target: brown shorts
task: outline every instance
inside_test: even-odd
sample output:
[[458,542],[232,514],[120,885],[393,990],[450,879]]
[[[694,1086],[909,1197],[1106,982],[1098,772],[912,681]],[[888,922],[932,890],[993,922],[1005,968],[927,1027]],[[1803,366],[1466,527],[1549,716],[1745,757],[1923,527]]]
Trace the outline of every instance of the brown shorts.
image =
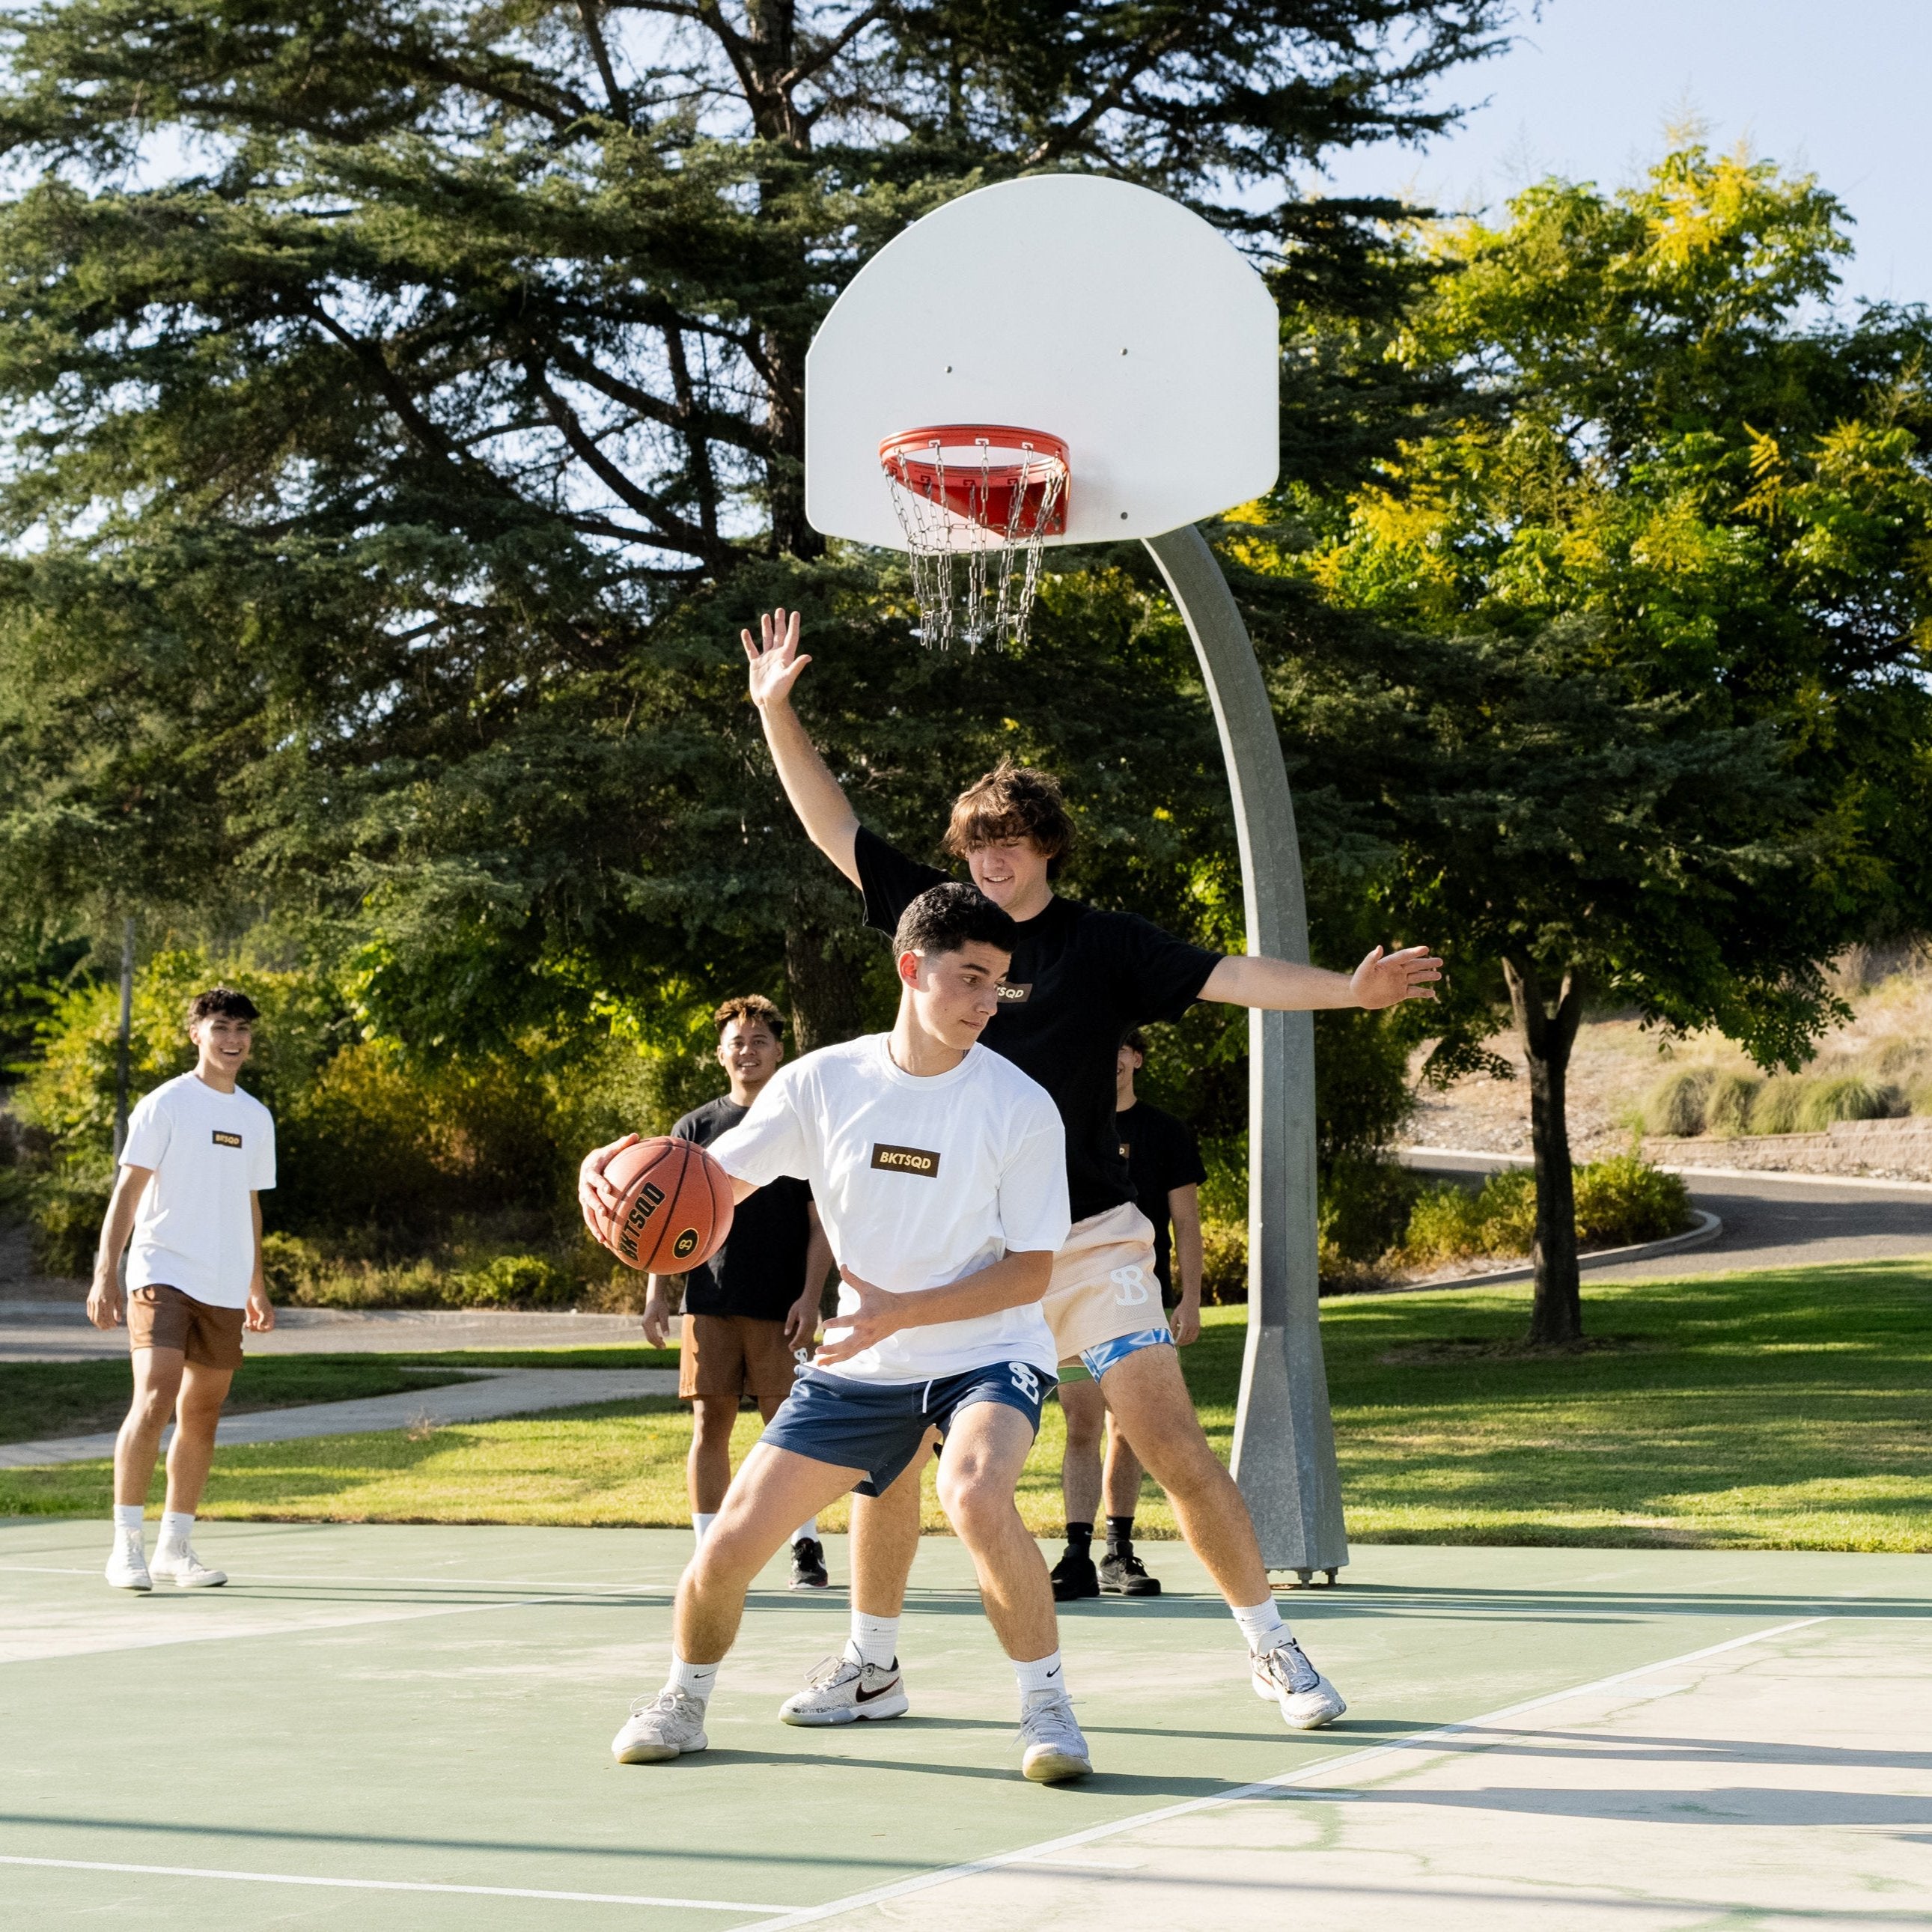
[[684,1316],[680,1372],[679,1397],[728,1396],[736,1401],[747,1392],[760,1403],[782,1402],[790,1392],[795,1366],[794,1354],[786,1344],[782,1322],[744,1317],[688,1314]]
[[188,1361],[212,1369],[233,1370],[242,1365],[245,1310],[210,1305],[196,1300],[171,1286],[154,1285],[134,1288],[128,1296],[127,1320],[132,1349],[158,1347],[182,1351]]
[[1062,1363],[1073,1361],[1084,1351],[1112,1340],[1167,1326],[1154,1261],[1152,1224],[1134,1204],[1126,1203],[1075,1223],[1055,1258],[1042,1306]]

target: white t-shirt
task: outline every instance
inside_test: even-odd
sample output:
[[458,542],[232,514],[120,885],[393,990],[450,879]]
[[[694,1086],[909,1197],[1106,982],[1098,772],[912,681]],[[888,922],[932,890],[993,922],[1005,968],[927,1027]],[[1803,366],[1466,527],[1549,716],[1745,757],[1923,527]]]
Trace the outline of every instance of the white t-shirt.
[[[1070,1230],[1063,1126],[1046,1091],[1009,1061],[976,1043],[950,1072],[916,1078],[892,1063],[886,1035],[874,1035],[818,1050],[778,1070],[740,1124],[712,1142],[709,1151],[734,1177],[763,1185],[784,1174],[808,1180],[836,1259],[869,1283],[898,1293],[946,1286],[1016,1251],[1057,1252]],[[966,1320],[905,1328],[826,1373],[885,1383],[911,1384],[1012,1360],[1054,1373],[1058,1353],[1037,1302]],[[856,1294],[842,1284],[841,1311],[856,1306]]]
[[211,1306],[244,1307],[255,1257],[251,1192],[275,1186],[274,1129],[272,1114],[260,1101],[241,1090],[224,1094],[190,1072],[146,1094],[133,1112],[120,1163],[154,1170],[137,1210],[128,1268],[128,1288],[164,1284]]

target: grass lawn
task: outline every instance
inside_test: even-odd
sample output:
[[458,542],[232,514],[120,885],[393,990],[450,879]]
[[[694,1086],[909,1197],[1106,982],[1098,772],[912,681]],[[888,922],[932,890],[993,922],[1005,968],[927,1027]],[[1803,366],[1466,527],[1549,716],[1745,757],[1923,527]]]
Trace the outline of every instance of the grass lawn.
[[[1527,1322],[1528,1286],[1330,1302],[1322,1322],[1352,1535],[1368,1541],[1552,1543],[1932,1551],[1932,1260],[1917,1260],[1586,1288],[1591,1348],[1574,1355],[1529,1354],[1516,1346]],[[218,1456],[206,1516],[670,1525],[687,1521],[682,1469],[689,1423],[675,1403],[659,1400],[532,1418],[227,1450]],[[1184,1359],[1211,1438],[1225,1455],[1232,1431],[1244,1312],[1220,1309]],[[108,1496],[104,1464],[0,1472],[0,1514],[105,1513]],[[1052,1406],[1021,1490],[1024,1515],[1042,1534],[1059,1528],[1060,1412]],[[1150,1485],[1141,1521],[1148,1535],[1172,1534],[1172,1517]],[[756,1439],[756,1418],[740,1418],[738,1449]]]
[[[133,1382],[128,1362],[118,1358],[70,1362],[0,1364],[0,1443],[117,1430],[128,1408]],[[224,1412],[229,1414],[394,1394],[464,1380],[453,1358],[413,1364],[380,1354],[260,1356],[248,1359],[236,1374]]]

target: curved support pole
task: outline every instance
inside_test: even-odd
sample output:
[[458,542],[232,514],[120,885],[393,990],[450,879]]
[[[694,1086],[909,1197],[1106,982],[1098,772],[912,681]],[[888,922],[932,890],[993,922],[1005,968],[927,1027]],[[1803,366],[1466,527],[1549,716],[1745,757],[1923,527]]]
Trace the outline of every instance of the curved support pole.
[[[1348,1561],[1318,1324],[1312,1020],[1310,1013],[1250,1011],[1250,1316],[1232,1462],[1270,1569],[1333,1570]],[[1309,957],[1306,909],[1292,796],[1266,688],[1244,622],[1216,560],[1198,528],[1190,526],[1145,541],[1193,642],[1216,718],[1228,775],[1238,841],[1249,952],[1305,963]]]

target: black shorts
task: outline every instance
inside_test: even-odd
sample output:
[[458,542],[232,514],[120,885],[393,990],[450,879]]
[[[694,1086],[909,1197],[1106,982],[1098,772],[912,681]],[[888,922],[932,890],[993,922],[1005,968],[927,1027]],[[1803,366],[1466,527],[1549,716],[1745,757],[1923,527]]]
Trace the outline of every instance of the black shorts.
[[960,1412],[977,1404],[993,1402],[1020,1412],[1037,1432],[1042,1404],[1056,1385],[1054,1375],[1024,1362],[1000,1362],[922,1383],[880,1384],[806,1366],[800,1370],[787,1400],[765,1427],[760,1441],[814,1460],[866,1472],[856,1490],[861,1494],[878,1496],[905,1471],[932,1426],[946,1436]]

